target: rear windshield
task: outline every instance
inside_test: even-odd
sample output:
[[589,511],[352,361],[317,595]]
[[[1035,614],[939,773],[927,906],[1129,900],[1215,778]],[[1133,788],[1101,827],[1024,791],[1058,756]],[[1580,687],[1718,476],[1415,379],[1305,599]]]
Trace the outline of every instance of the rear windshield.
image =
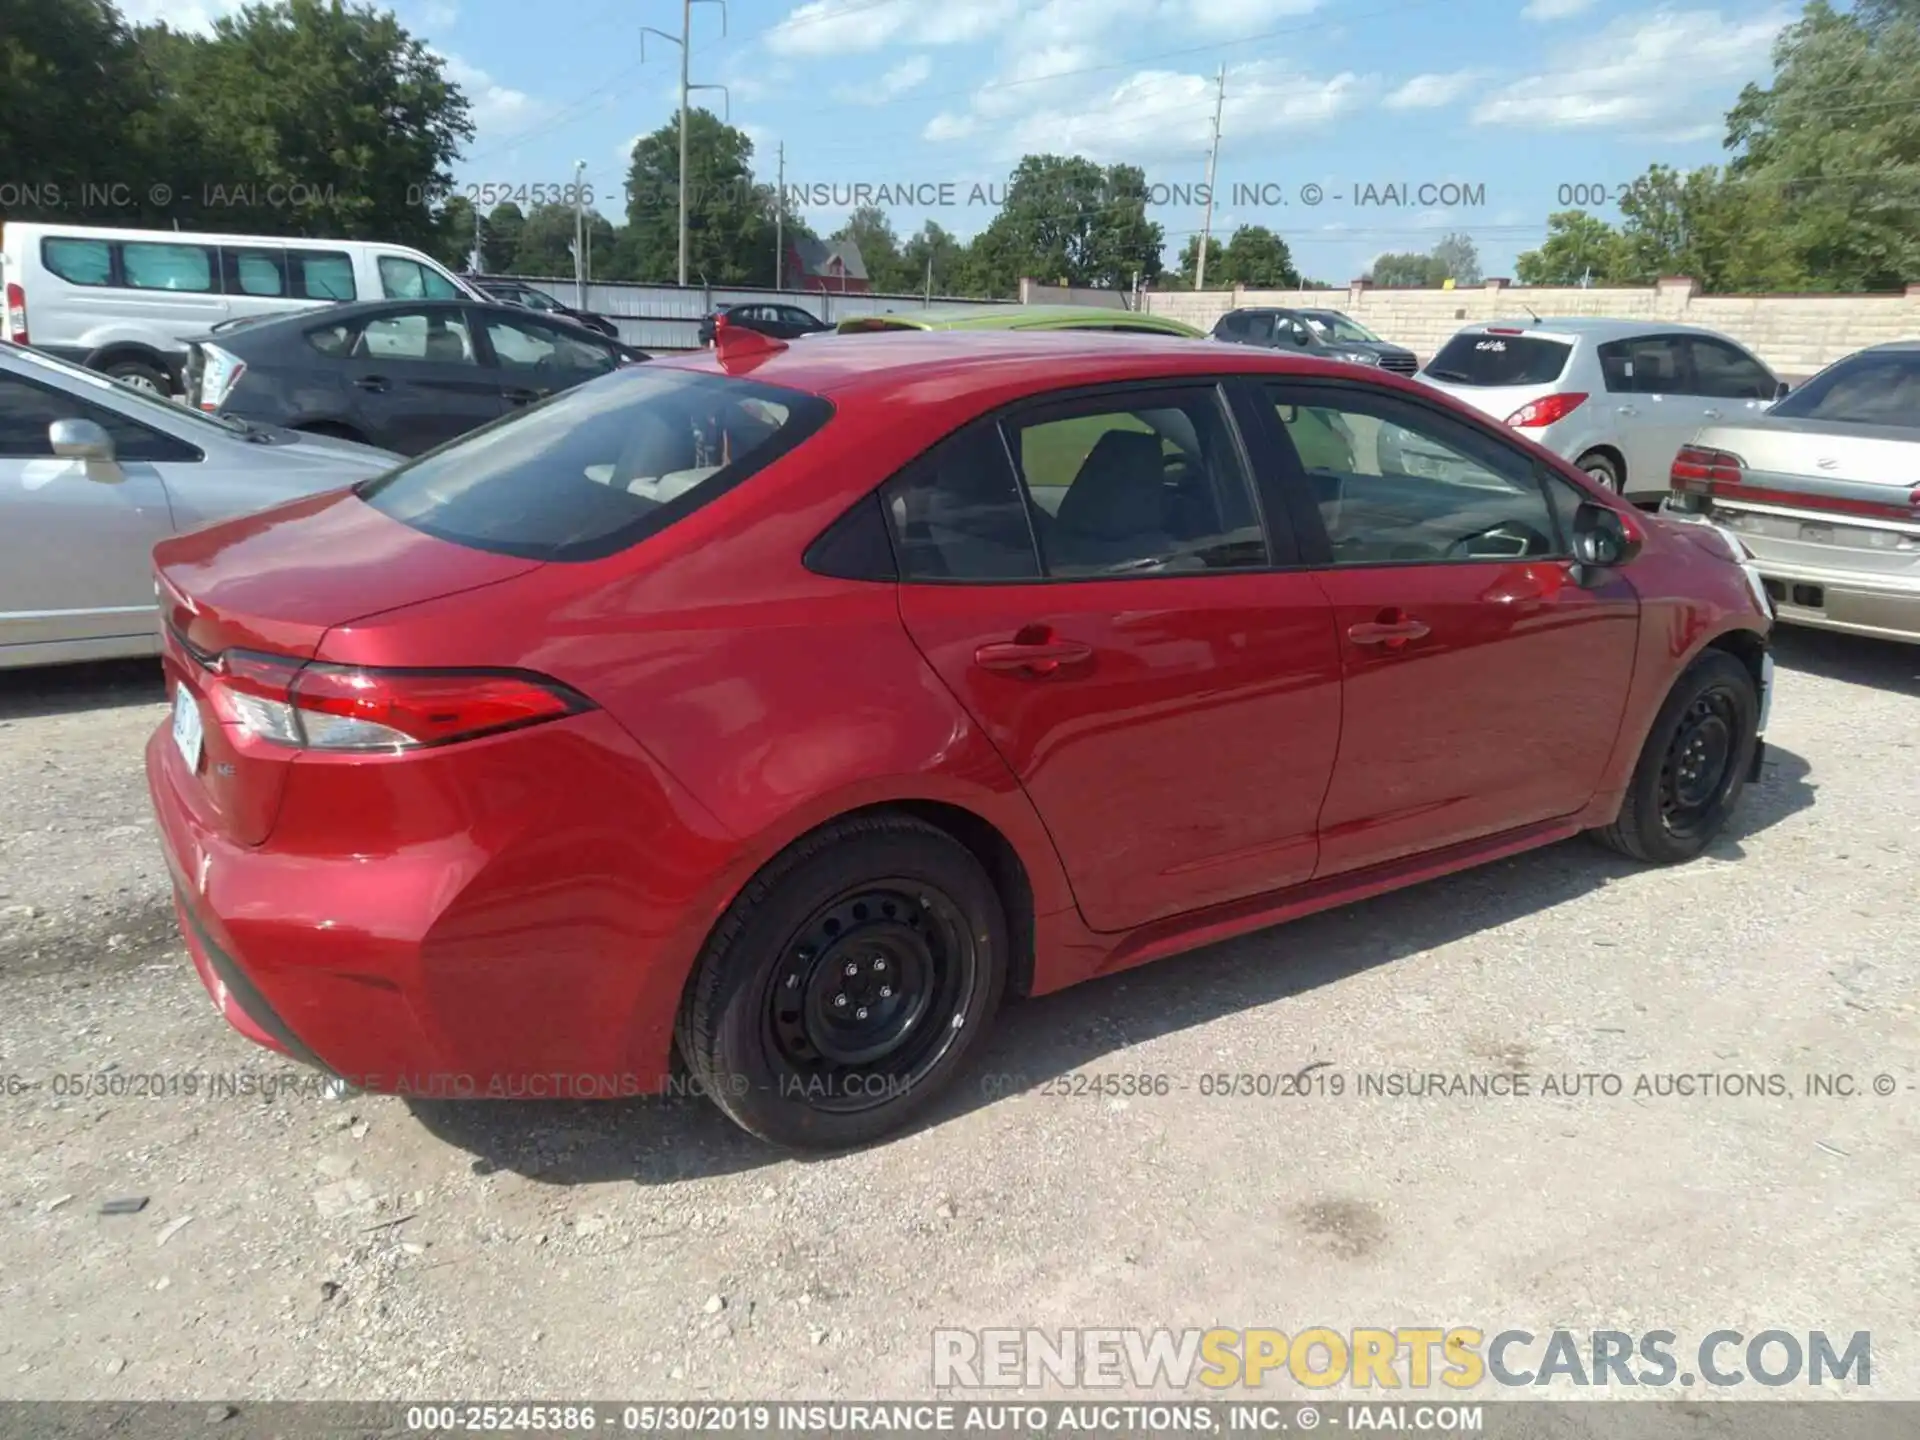
[[430,535],[496,553],[556,561],[600,559],[659,531],[802,442],[832,415],[829,403],[812,395],[738,379],[642,365],[617,372],[484,428],[358,487],[361,498],[382,512]]
[[1531,336],[1490,334],[1485,332],[1468,332],[1455,335],[1431,360],[1423,373],[1441,382],[1490,387],[1543,385],[1556,381],[1565,369],[1572,348],[1567,342]]
[[1788,418],[1920,429],[1920,351],[1857,355],[1836,363],[1772,406],[1770,414]]

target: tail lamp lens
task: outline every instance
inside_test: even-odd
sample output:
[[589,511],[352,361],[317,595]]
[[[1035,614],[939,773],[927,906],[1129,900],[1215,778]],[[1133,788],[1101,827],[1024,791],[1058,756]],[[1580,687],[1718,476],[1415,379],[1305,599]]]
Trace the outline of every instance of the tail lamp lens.
[[1708,447],[1688,445],[1678,450],[1670,470],[1670,501],[1676,510],[1694,513],[1710,511],[1715,485],[1739,486],[1742,482],[1743,462],[1738,455]]
[[217,411],[230,395],[247,369],[245,362],[220,347],[211,344],[201,346],[202,358],[197,391],[198,408],[209,413]]
[[1512,428],[1544,428],[1557,422],[1572,412],[1589,397],[1586,392],[1566,392],[1543,397],[1527,404],[1508,416],[1505,423]]
[[282,657],[235,651],[224,654],[214,666],[213,698],[227,716],[259,739],[291,747],[331,751],[386,752],[424,748],[519,728],[592,708],[589,701],[556,682],[517,672],[441,670],[398,670],[302,663]]
[[13,343],[24,346],[30,344],[25,293],[23,287],[15,282],[8,282],[5,287],[6,330]]

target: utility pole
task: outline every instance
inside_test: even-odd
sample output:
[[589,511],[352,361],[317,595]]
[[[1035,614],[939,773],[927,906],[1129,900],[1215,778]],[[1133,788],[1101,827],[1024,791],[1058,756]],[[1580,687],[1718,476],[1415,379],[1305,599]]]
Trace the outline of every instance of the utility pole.
[[586,309],[585,290],[585,267],[586,263],[583,178],[586,167],[585,160],[577,160],[575,165],[576,217],[576,230],[574,250],[576,277],[577,307]]
[[931,305],[933,284],[933,269],[934,247],[929,242],[926,268],[925,289],[925,304],[929,309]]
[[484,274],[484,256],[481,212],[476,204],[473,208],[474,222],[473,246],[470,258],[470,268],[473,274]]
[[[645,60],[645,35],[652,34],[679,46],[681,54],[679,125],[678,236],[677,280],[679,285],[687,286],[689,263],[688,240],[688,187],[690,118],[689,97],[693,90],[726,90],[725,85],[693,83],[690,78],[691,24],[692,6],[698,2],[721,5],[723,39],[727,32],[725,0],[682,0],[682,28],[679,37],[653,27],[642,27],[641,51],[643,64]],[[730,96],[728,96],[727,119],[730,124]]]
[[784,178],[784,141],[778,145],[778,177],[776,191],[776,254],[775,287],[776,291],[783,289],[784,269],[784,215],[785,201]]
[[1216,90],[1216,107],[1213,120],[1212,141],[1209,150],[1206,174],[1207,193],[1205,202],[1203,224],[1196,263],[1194,287],[1197,292],[1203,289],[1210,237],[1213,191],[1221,133],[1221,124],[1224,100],[1224,63],[1217,71]]

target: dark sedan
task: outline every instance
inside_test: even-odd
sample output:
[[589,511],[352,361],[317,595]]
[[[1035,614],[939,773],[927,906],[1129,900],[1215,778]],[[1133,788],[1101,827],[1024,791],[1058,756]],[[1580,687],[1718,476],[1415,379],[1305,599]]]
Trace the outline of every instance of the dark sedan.
[[1419,368],[1415,352],[1387,341],[1340,311],[1312,308],[1245,307],[1230,311],[1217,322],[1212,333],[1216,339],[1277,349],[1318,357],[1374,366],[1397,374],[1412,375]]
[[456,300],[400,300],[337,305],[321,310],[221,326],[187,341],[186,399],[202,411],[356,440],[409,455],[420,453],[513,410],[649,356],[563,321],[542,318],[517,307]]
[[569,320],[608,338],[617,339],[619,334],[616,324],[607,317],[567,305],[545,292],[523,282],[482,276],[466,276],[467,281],[489,297],[521,308]]
[[725,313],[731,326],[752,330],[770,337],[785,340],[832,331],[835,327],[819,319],[809,312],[794,305],[768,302],[742,302],[720,305],[702,321],[699,333],[700,344],[712,344],[717,316]]

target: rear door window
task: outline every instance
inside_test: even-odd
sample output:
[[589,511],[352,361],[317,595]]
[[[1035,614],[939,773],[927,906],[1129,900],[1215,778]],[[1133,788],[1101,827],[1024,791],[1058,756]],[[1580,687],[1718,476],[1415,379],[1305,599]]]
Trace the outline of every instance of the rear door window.
[[1690,393],[1713,398],[1772,399],[1778,387],[1775,379],[1756,359],[1729,343],[1701,336],[1690,336],[1685,340],[1691,359],[1692,383]]
[[1645,335],[1602,344],[1596,351],[1607,389],[1612,393],[1665,394],[1691,394],[1690,370],[1684,337],[1669,335]]
[[358,493],[373,507],[428,534],[479,549],[552,561],[588,560],[610,555],[666,527],[798,445],[829,420],[832,406],[820,397],[732,377],[644,366],[626,368],[499,421],[362,486]]
[[304,298],[340,301],[349,301],[356,298],[357,290],[351,256],[341,252],[293,252],[288,257],[288,270],[294,282],[294,293]]
[[143,242],[125,242],[120,245],[125,284],[130,288],[182,292],[209,293],[218,292],[213,250],[205,246]]
[[558,327],[541,322],[494,316],[486,319],[486,332],[500,367],[511,370],[546,370],[569,379],[606,373],[619,363],[611,347],[563,332]]
[[49,237],[42,242],[42,263],[49,271],[72,284],[103,287],[112,284],[112,252],[108,242],[98,240]]
[[983,421],[944,441],[905,468],[882,491],[883,505],[891,526],[903,577],[919,581],[976,581],[1037,580],[1041,573],[1030,520],[998,426]]
[[277,251],[224,249],[222,253],[226,291],[231,294],[264,297],[280,297],[288,294],[285,270],[285,255]]
[[1565,370],[1572,348],[1569,342],[1542,337],[1473,331],[1457,334],[1445,344],[1423,372],[1431,378],[1446,383],[1491,387],[1549,385],[1558,379]]
[[477,365],[479,361],[464,317],[456,309],[435,309],[425,311],[401,312],[376,317],[365,323],[351,349],[352,358],[378,360],[390,359],[444,364]]

